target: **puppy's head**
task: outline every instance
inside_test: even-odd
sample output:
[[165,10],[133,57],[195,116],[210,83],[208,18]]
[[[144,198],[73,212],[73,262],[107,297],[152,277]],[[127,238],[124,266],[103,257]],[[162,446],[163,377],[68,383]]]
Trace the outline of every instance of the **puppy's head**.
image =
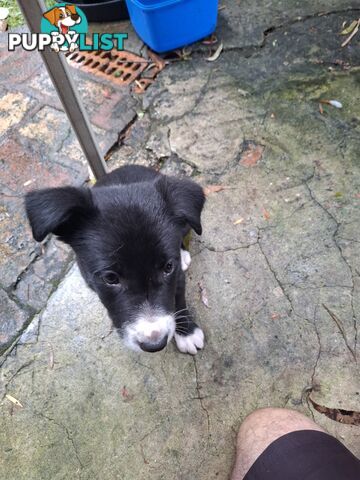
[[68,33],[70,27],[81,22],[81,18],[78,14],[74,5],[67,5],[63,7],[55,7],[42,15],[46,18],[50,23],[58,28],[60,32],[64,34]]
[[191,227],[200,235],[201,231],[200,215],[205,200],[201,187],[192,182],[159,176],[154,181],[124,185],[97,187],[92,189],[67,187],[34,191],[26,195],[26,209],[35,239],[40,242],[51,232],[73,247],[81,271],[89,286],[96,291],[126,344],[134,350],[157,351],[165,347],[175,333],[175,297],[178,277],[181,273],[180,250],[183,237]]

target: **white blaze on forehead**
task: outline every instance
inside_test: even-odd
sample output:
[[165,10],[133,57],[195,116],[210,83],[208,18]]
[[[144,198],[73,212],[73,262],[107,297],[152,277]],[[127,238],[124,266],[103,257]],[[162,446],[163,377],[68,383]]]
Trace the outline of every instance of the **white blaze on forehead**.
[[152,335],[157,336],[160,342],[166,335],[168,336],[167,343],[169,343],[174,335],[175,331],[175,320],[173,314],[167,314],[160,310],[153,308],[148,305],[144,305],[139,311],[132,321],[124,327],[124,338],[125,342],[129,348],[139,351],[140,349],[139,343],[152,341],[156,343]]

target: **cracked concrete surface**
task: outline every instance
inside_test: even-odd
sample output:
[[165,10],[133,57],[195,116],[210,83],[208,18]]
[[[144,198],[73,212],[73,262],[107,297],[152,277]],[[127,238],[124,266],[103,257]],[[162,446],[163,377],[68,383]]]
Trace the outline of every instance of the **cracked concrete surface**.
[[[204,186],[221,184],[225,189],[209,194],[203,217],[204,236],[193,236],[190,246],[193,261],[187,276],[188,304],[207,335],[205,349],[195,357],[180,355],[173,344],[157,355],[136,354],[123,349],[100,302],[85,286],[75,265],[50,297],[47,307],[35,317],[12,351],[2,359],[1,382],[0,470],[9,478],[37,480],[70,478],[79,479],[228,479],[234,456],[234,442],[240,422],[256,407],[285,406],[304,412],[345,443],[355,454],[360,455],[360,426],[340,424],[315,411],[308,397],[324,407],[360,411],[359,339],[360,287],[359,211],[360,207],[360,70],[359,38],[342,50],[338,33],[344,20],[349,21],[358,16],[358,5],[337,0],[322,2],[234,2],[228,0],[221,11],[218,36],[224,40],[225,50],[217,61],[209,64],[205,46],[196,45],[189,60],[168,65],[142,99],[142,115],[132,122],[118,150],[113,151],[109,163],[112,168],[125,163],[152,165],[167,173],[192,177]],[[248,143],[263,146],[262,157],[250,167],[240,161]],[[344,104],[340,111],[325,105],[323,115],[318,110],[318,99],[338,99]],[[199,285],[206,289],[209,306],[202,304]]]

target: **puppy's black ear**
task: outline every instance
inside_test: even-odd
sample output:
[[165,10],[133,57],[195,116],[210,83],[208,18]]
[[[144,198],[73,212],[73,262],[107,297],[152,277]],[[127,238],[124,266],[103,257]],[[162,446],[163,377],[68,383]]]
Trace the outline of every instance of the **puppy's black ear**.
[[176,220],[183,224],[188,224],[199,236],[202,233],[201,214],[205,201],[205,196],[202,188],[194,182],[186,179],[178,179],[171,177],[161,176],[157,183],[159,191],[163,196]]
[[70,187],[59,187],[33,191],[25,195],[25,206],[33,234],[35,240],[41,242],[50,232],[65,238],[69,235],[82,223],[84,219],[89,217],[94,210],[90,189]]

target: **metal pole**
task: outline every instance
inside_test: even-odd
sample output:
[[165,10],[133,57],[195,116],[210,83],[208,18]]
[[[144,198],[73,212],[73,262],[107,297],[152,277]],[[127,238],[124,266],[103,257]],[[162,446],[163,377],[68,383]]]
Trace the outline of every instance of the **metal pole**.
[[[49,47],[40,52],[47,69],[50,77],[57,91],[59,97],[70,122],[74,130],[93,173],[97,179],[106,174],[106,165],[97,144],[87,115],[85,111],[76,88],[69,72],[69,69],[65,60],[63,54],[54,52]],[[31,33],[40,33],[40,28],[42,17],[45,7],[43,0],[17,0],[30,29]]]

